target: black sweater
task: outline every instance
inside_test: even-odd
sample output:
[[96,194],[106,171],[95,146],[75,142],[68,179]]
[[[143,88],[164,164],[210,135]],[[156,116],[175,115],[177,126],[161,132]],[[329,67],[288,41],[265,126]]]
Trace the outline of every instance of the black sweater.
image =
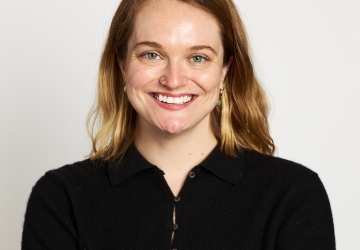
[[[47,172],[34,186],[28,203],[23,230],[22,249],[26,250],[53,249],[76,250],[114,250],[129,249],[140,250],[144,249],[165,250],[175,249],[182,250],[214,249],[273,250],[331,250],[336,248],[331,210],[326,192],[317,174],[296,163],[246,150],[236,158],[226,156],[216,147],[203,163],[192,169],[178,197],[174,197],[164,178],[162,171],[145,160],[133,145],[121,162],[113,163],[86,160]],[[174,205],[176,209],[176,221],[174,225],[173,218]],[[175,237],[172,247],[171,236],[175,230]]]

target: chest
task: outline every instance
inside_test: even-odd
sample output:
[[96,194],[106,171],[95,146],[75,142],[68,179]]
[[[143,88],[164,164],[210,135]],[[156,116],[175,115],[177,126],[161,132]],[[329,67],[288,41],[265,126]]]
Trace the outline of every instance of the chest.
[[83,204],[75,204],[79,234],[79,238],[87,244],[87,249],[113,249],[224,249],[245,249],[241,246],[251,247],[246,249],[261,249],[267,232],[272,209],[264,197],[259,196],[250,198],[246,195],[246,190],[238,186],[227,183],[209,173],[194,170],[189,175],[179,193],[175,198],[164,177],[158,174],[150,174],[130,179],[116,187],[103,192],[102,195],[81,199]]

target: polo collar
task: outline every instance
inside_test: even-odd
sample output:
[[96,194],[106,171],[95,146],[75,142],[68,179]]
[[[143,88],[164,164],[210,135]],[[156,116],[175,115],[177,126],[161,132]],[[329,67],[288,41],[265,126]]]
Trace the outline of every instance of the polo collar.
[[111,185],[117,185],[138,172],[150,168],[157,167],[147,161],[140,153],[133,144],[132,144],[121,159],[116,160],[109,164],[108,172]]
[[199,165],[204,167],[223,180],[235,185],[241,180],[245,163],[245,152],[238,152],[236,157],[229,156],[220,150],[220,144],[218,143],[217,145],[205,160]]
[[[196,167],[203,167],[205,168],[221,179],[235,185],[241,180],[242,175],[244,166],[245,156],[243,152],[237,154],[237,157],[228,156],[220,150],[220,146],[218,143],[216,146],[205,160],[200,164]],[[138,172],[142,171],[149,168],[158,168],[155,166],[148,162],[139,152],[133,144],[130,147],[122,158],[113,162],[109,164],[108,173],[111,185],[117,185]]]

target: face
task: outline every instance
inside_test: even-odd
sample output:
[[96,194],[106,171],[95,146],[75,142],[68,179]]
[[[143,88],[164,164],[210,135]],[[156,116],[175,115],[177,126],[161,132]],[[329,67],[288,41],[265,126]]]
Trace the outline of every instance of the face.
[[219,27],[215,19],[203,10],[188,4],[179,1],[159,0],[148,0],[141,8],[136,16],[133,31],[128,43],[127,58],[118,58],[119,64],[126,81],[126,91],[130,102],[137,113],[137,127],[145,129],[150,129],[169,134],[176,134],[183,133],[192,129],[210,129],[210,113],[216,105],[228,66],[223,64],[223,50]]

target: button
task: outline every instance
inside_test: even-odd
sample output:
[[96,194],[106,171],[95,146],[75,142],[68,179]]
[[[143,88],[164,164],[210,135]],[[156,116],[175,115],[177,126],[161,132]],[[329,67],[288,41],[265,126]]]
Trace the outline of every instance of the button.
[[173,226],[173,230],[177,230],[178,228],[178,224],[174,224]]
[[179,202],[180,201],[180,197],[175,197],[174,200],[175,202]]
[[195,177],[195,173],[194,172],[190,172],[189,175],[190,178],[194,178]]

